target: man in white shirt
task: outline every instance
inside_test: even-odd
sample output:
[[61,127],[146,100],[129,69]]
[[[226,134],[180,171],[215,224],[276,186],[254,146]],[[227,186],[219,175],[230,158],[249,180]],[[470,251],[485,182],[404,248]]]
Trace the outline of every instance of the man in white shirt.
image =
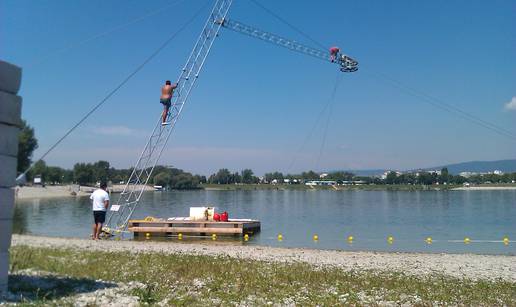
[[95,190],[91,195],[90,198],[92,200],[94,221],[93,228],[93,237],[92,235],[93,240],[99,239],[99,236],[102,229],[102,226],[105,221],[106,211],[109,205],[109,196],[107,192],[106,193],[107,185],[104,181],[100,185],[100,189]]

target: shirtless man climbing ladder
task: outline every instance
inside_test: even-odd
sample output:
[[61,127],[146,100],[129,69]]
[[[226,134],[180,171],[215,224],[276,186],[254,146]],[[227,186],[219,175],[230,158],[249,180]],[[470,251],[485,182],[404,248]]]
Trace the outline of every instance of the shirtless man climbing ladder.
[[160,101],[164,106],[163,112],[162,115],[162,125],[166,125],[168,124],[167,119],[168,113],[171,105],[171,101],[174,89],[177,88],[177,83],[172,84],[171,86],[171,81],[167,80],[161,90],[161,94]]

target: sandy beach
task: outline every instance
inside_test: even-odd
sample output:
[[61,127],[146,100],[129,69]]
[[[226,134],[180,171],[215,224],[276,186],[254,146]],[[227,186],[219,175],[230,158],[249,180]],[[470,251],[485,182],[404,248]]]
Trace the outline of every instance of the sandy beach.
[[[44,187],[38,186],[32,186],[16,187],[15,190],[16,199],[22,200],[23,199],[51,198],[67,197],[71,197],[75,196],[79,197],[84,196],[88,196],[97,188],[95,187],[74,185],[52,186],[48,185]],[[107,189],[113,193],[119,193],[123,191],[125,185],[114,185]],[[148,192],[154,190],[152,186],[147,186],[146,189]]]
[[470,187],[461,187],[452,189],[452,190],[461,191],[473,191],[492,190],[516,190],[516,186],[472,186]]
[[401,253],[366,252],[355,252],[291,248],[281,248],[261,246],[229,246],[212,242],[208,244],[184,243],[145,241],[94,241],[85,239],[48,237],[23,235],[13,235],[12,242],[13,247],[23,245],[37,247],[66,248],[76,250],[123,251],[135,253],[161,252],[167,254],[181,254],[223,256],[234,258],[274,262],[290,263],[303,262],[319,267],[336,267],[348,271],[372,270],[400,272],[411,275],[424,276],[434,274],[443,274],[454,277],[478,280],[494,280],[499,279],[512,282],[516,282],[516,256],[459,254]]

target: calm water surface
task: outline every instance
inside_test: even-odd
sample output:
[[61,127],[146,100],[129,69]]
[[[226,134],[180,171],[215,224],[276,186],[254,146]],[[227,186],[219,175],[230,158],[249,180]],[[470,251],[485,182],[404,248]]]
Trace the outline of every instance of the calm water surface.
[[[516,191],[391,191],[281,191],[258,190],[254,191],[184,191],[146,192],[133,218],[185,216],[189,215],[189,207],[212,204],[220,211],[228,211],[230,217],[259,219],[262,223],[262,231],[244,244],[328,249],[392,251],[504,254],[516,254],[516,200]],[[15,205],[14,232],[19,233],[72,237],[89,237],[92,220],[91,205],[88,197],[76,198],[71,197],[58,199],[21,200]],[[505,235],[512,240],[506,247],[501,241]],[[393,244],[388,244],[386,238],[391,235],[395,238]],[[434,239],[431,245],[425,243],[425,238],[430,236]],[[468,236],[473,242],[467,245],[461,241]],[[311,240],[314,234],[320,236],[317,244]],[[351,245],[346,239],[351,234],[355,239]],[[278,242],[276,238],[280,232],[283,236],[283,242]],[[234,244],[242,244],[239,239],[234,239]],[[474,242],[477,240],[499,242]],[[460,242],[447,242],[456,239]],[[113,195],[115,201],[119,195]]]

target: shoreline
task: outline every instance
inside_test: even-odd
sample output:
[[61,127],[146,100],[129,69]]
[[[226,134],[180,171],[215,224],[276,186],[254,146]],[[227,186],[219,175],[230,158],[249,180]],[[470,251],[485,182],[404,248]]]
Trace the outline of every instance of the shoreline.
[[456,191],[467,191],[469,190],[474,191],[483,191],[502,190],[516,190],[516,186],[473,186],[469,187],[460,187],[451,189],[451,190]]
[[402,272],[409,275],[424,276],[435,274],[442,274],[452,277],[476,280],[495,280],[500,279],[516,283],[516,256],[500,255],[453,254],[369,252],[356,252],[332,250],[319,250],[315,249],[274,247],[250,245],[238,246],[230,246],[214,243],[207,244],[146,241],[122,241],[106,240],[96,241],[85,239],[50,237],[26,235],[12,235],[12,246],[24,246],[50,248],[59,248],[75,250],[129,252],[134,254],[150,253],[201,255],[217,257],[226,257],[238,259],[292,264],[299,263],[305,263],[320,268],[338,268],[348,272],[365,270]]
[[[82,197],[89,196],[97,187],[88,186],[70,185],[48,185],[44,187],[42,186],[31,186],[15,187],[15,199],[18,200],[44,199],[53,198]],[[117,194],[122,192],[125,186],[126,185],[112,185],[109,189],[110,194]],[[147,186],[145,191],[152,191],[155,189],[151,186]]]
[[[426,187],[416,186],[390,186],[386,185],[378,186],[368,186],[370,185],[359,186],[316,187],[312,188],[301,185],[259,185],[250,184],[248,185],[201,185],[201,189],[208,191],[228,191],[243,190],[298,191],[317,191],[321,190],[328,191],[420,191],[493,191],[516,190],[516,186],[511,185],[505,186],[496,185],[490,186],[451,187],[437,186],[430,186]],[[39,199],[77,197],[89,196],[97,187],[72,185],[60,185],[50,186],[48,185],[44,187],[38,186],[31,186],[15,187],[16,200]],[[118,194],[123,191],[125,185],[113,185],[110,189],[112,193]],[[147,186],[145,191],[154,191],[153,187]]]

